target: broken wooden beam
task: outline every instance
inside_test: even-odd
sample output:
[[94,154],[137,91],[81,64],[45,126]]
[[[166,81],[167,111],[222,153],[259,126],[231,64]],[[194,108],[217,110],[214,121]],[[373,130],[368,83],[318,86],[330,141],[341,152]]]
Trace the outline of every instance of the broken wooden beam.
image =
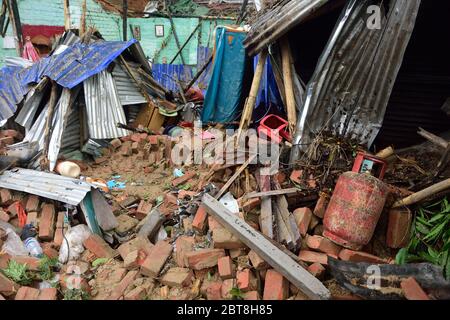
[[[259,219],[261,232],[270,239],[274,239],[273,222],[272,201],[270,196],[265,195],[261,197],[261,210]],[[264,193],[270,192],[271,188],[271,176],[267,175],[263,175],[264,170],[262,167],[257,173],[257,179],[260,190]]]
[[214,217],[220,223],[243,242],[247,246],[254,251],[263,259],[295,286],[311,299],[319,300],[320,299],[330,299],[330,292],[321,282],[286,254],[275,246],[268,240],[245,222],[237,217],[218,201],[211,196],[207,194],[202,198],[202,202],[208,213]]
[[257,154],[251,154],[248,159],[240,168],[236,170],[235,174],[231,177],[223,187],[218,193],[215,197],[216,199],[220,199],[227,191],[232,184],[241,174],[248,166],[257,156]]
[[300,192],[300,190],[296,188],[287,188],[289,189],[272,190],[268,191],[256,192],[252,192],[244,196],[247,199],[267,197],[283,195],[298,193]]
[[440,137],[435,135],[432,133],[427,131],[422,128],[419,128],[418,134],[429,141],[436,145],[441,147],[445,149],[448,147],[449,143],[444,139]]

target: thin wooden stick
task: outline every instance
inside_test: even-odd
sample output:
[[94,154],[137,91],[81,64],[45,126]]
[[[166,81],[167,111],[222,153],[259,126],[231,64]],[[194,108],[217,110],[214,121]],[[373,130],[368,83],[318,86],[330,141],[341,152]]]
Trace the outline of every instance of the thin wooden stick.
[[418,192],[411,195],[403,199],[396,202],[392,207],[395,208],[405,206],[412,205],[419,202],[440,192],[450,188],[450,179],[448,179],[441,182],[431,186]]

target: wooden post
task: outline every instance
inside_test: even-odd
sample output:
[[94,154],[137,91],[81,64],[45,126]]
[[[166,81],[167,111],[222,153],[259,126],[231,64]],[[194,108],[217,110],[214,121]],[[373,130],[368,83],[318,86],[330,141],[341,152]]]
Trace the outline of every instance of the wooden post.
[[128,35],[128,26],[127,28],[128,22],[127,23],[128,13],[128,0],[123,0],[123,10],[122,14],[123,26],[123,41],[127,41]]
[[182,52],[181,52],[182,50],[179,39],[177,34],[176,29],[172,16],[170,12],[170,10],[168,10],[168,15],[173,33],[178,49],[180,52],[180,56],[183,65],[186,65]]
[[64,0],[64,18],[65,30],[67,31],[71,29],[71,23],[70,8],[70,4],[69,0]]
[[87,9],[87,5],[86,0],[83,0],[82,5],[82,11],[80,19],[80,38],[86,31],[86,21]]
[[23,48],[23,41],[22,28],[20,19],[20,15],[18,9],[16,0],[8,0],[7,3],[8,10],[9,16],[13,30],[14,37],[16,49],[18,56],[20,57],[22,56]]
[[254,107],[255,107],[257,95],[260,87],[262,76],[267,58],[267,50],[263,50],[260,54],[257,66],[255,72],[251,88],[250,93],[245,105],[241,118],[241,120],[237,136],[237,141],[240,141],[241,135],[243,130],[248,128],[251,121]]
[[290,132],[293,136],[297,122],[296,102],[295,99],[293,84],[292,63],[289,43],[287,38],[285,36],[280,42],[281,46],[283,75],[284,81],[286,102],[286,106]]
[[179,55],[180,55],[182,51],[190,41],[195,34],[197,30],[198,30],[201,25],[201,19],[200,21],[196,27],[189,36],[188,38],[182,46],[177,52],[176,54],[169,63],[169,64],[173,64],[178,56]]

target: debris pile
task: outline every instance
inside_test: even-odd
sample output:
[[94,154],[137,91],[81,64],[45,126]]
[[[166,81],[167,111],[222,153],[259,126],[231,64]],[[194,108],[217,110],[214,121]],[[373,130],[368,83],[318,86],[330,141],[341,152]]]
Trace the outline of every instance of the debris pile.
[[[382,121],[378,115],[370,121],[362,117],[373,102],[357,90],[369,90],[361,82],[353,88],[344,87],[343,101],[364,98],[364,108],[339,112],[329,109],[330,97],[315,80],[307,91],[295,73],[291,48],[286,38],[279,39],[266,28],[262,42],[255,27],[247,40],[251,52],[260,52],[251,82],[245,83],[248,60],[243,44],[233,46],[244,39],[244,27],[218,27],[217,52],[206,96],[194,84],[212,58],[185,87],[178,81],[178,93],[167,90],[153,79],[152,70],[138,42],[106,42],[92,28],[82,36],[67,31],[49,56],[30,65],[11,65],[0,71],[0,113],[3,123],[0,132],[0,300],[198,300],[421,299],[448,299],[450,290],[449,175],[450,143],[422,129],[417,133],[430,142],[401,151],[390,147],[377,152],[368,143],[378,132]],[[328,1],[311,1],[310,8],[303,2],[281,1],[264,13],[259,24],[271,26],[281,23],[271,10],[283,13],[292,5],[299,6],[303,19]],[[334,66],[336,58],[325,54],[314,77],[326,81],[328,91],[342,90],[337,80],[323,77],[325,65]],[[366,7],[354,4],[342,18],[346,33]],[[308,114],[311,103],[333,113],[323,124],[320,109]],[[373,44],[389,41],[390,32],[375,31]],[[384,88],[384,96],[377,100],[384,111],[392,88]],[[362,28],[349,43],[359,50]],[[274,94],[282,101],[280,113],[268,96]],[[382,28],[396,25],[389,15]],[[265,46],[278,41],[273,55]],[[339,51],[339,40],[327,52]],[[363,74],[354,67],[348,74]],[[305,106],[299,115],[297,105]],[[395,5],[393,10],[406,14]],[[266,111],[258,110],[266,102]],[[425,150],[426,159],[417,150]],[[415,14],[415,4],[408,9]],[[315,121],[305,126],[308,118]]]

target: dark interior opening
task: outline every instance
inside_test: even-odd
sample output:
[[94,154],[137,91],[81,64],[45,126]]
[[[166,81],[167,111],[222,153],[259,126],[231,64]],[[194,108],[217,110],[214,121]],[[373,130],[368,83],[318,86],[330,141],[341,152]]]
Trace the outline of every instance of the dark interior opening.
[[[445,102],[450,96],[450,43],[443,38],[450,32],[450,0],[423,0],[412,37],[408,47],[388,105],[383,126],[375,142],[374,147],[380,149],[391,145],[397,148],[404,148],[424,141],[417,133],[418,126],[438,135],[450,129],[450,118],[441,109]],[[310,80],[320,57],[330,37],[342,11],[343,6],[339,6],[293,29],[289,34],[289,38],[297,72],[305,83]]]

